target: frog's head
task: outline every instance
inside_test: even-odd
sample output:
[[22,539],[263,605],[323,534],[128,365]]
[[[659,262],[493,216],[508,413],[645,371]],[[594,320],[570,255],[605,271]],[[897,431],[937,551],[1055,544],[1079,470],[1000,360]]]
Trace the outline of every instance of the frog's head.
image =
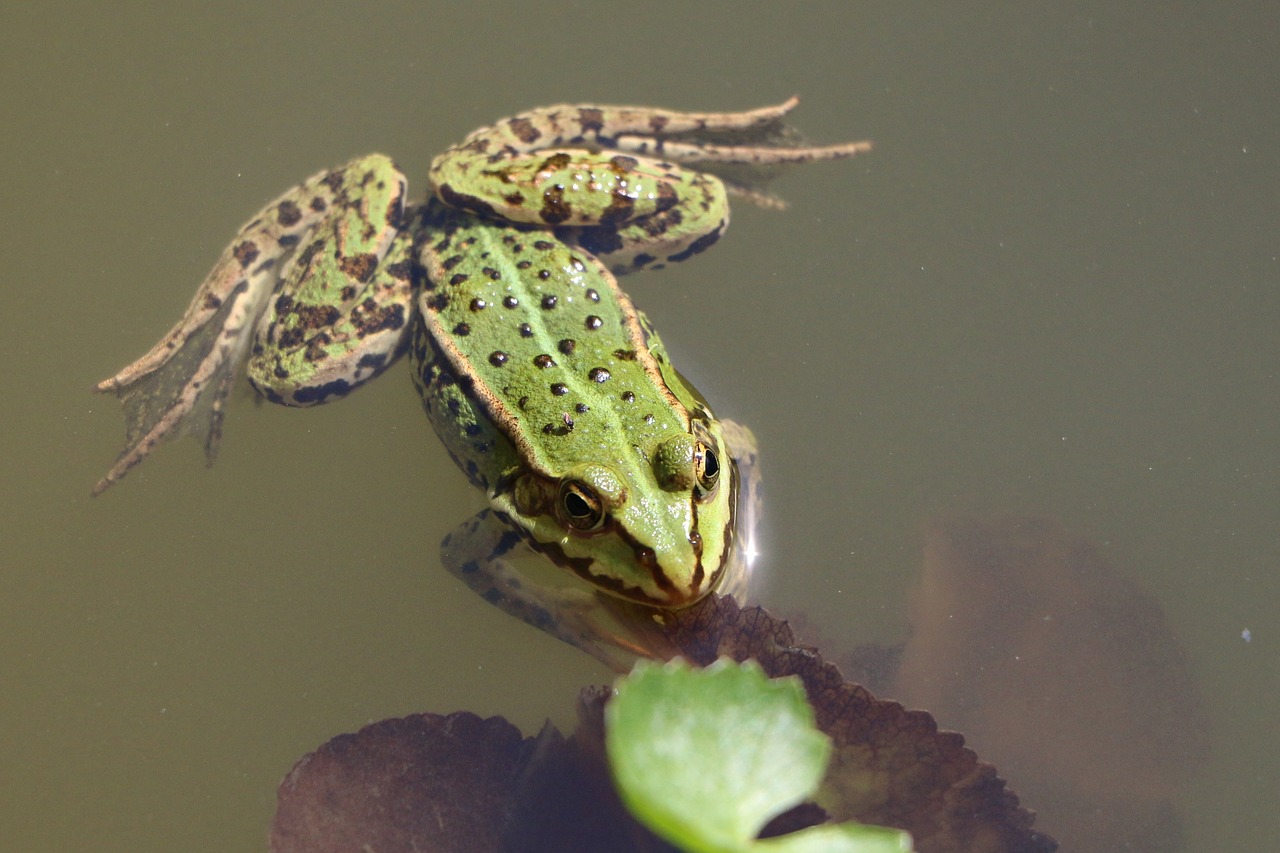
[[533,546],[603,591],[644,604],[675,609],[698,601],[717,585],[725,569],[733,541],[738,472],[714,421],[689,433],[669,434],[647,453],[640,447],[626,457],[576,464],[554,480],[530,473],[518,478],[508,496],[516,524],[523,528]]

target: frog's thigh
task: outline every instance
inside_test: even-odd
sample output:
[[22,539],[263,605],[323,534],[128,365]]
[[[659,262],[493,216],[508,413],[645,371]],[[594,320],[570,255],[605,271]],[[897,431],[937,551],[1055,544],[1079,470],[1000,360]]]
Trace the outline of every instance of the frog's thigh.
[[308,289],[291,296],[278,295],[259,323],[246,371],[254,387],[272,402],[295,406],[317,405],[347,394],[379,374],[404,352],[412,316],[416,265],[412,261],[413,229],[406,229],[395,237],[383,259],[365,282],[351,277],[332,281],[334,274],[316,270],[330,253],[322,241],[312,245],[320,247],[299,259],[299,265],[316,271],[316,277],[330,276],[323,289],[339,294],[338,300],[308,300]]

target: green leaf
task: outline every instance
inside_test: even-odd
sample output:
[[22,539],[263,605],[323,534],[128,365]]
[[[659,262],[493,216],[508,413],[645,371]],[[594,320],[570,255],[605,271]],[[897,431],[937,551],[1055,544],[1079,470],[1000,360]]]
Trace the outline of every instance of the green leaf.
[[756,841],[749,849],[754,853],[909,853],[913,850],[910,835],[900,830],[850,823],[815,826],[783,836]]
[[737,664],[724,658],[706,669],[694,669],[680,659],[661,666],[643,661],[617,685],[617,694],[606,707],[606,748],[615,782],[627,807],[654,832],[686,850],[704,853],[759,850],[798,853],[823,850],[878,853],[911,849],[905,833],[849,825],[815,827],[787,836],[757,842],[758,832],[771,818],[804,801],[817,789],[829,757],[830,741],[814,727],[813,713],[796,678],[768,680],[756,663]]

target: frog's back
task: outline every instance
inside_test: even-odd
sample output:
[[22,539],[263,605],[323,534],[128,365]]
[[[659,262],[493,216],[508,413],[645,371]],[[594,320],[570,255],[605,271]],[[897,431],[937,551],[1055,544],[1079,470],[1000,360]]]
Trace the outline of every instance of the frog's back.
[[671,389],[664,350],[599,260],[541,231],[487,221],[434,204],[421,256],[429,279],[420,300],[422,327],[414,344],[417,376],[433,424],[458,463],[478,485],[489,489],[521,459],[540,474],[555,478],[582,461],[604,459],[641,464],[644,459],[618,460],[619,448],[635,448],[647,456],[665,437],[690,431],[685,388]]

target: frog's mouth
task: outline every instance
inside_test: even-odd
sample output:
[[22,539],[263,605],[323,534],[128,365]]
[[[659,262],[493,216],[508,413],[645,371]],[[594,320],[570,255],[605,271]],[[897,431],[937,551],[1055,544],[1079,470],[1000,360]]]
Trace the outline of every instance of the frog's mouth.
[[[651,583],[646,588],[610,574],[595,572],[596,558],[570,555],[558,542],[540,542],[526,533],[526,540],[533,549],[545,555],[556,564],[569,570],[596,589],[619,598],[645,605],[667,609],[679,609],[693,605],[719,586],[733,555],[737,523],[740,479],[736,464],[728,465],[729,517],[710,560],[704,559],[705,548],[700,536],[694,543],[694,561],[687,585],[676,583],[663,568],[657,555],[652,548],[631,536],[624,530],[615,528],[612,532],[631,548],[637,577],[646,576]],[[693,502],[693,527],[697,527],[698,504]]]

